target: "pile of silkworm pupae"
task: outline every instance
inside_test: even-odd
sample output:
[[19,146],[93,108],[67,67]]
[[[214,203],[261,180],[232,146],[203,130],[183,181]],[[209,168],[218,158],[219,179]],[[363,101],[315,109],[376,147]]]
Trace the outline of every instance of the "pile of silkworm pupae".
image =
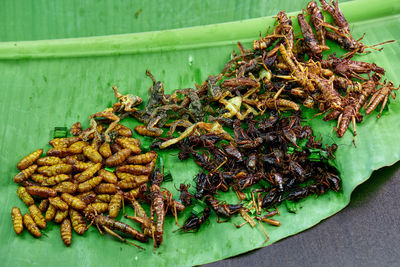
[[[108,136],[112,136],[112,142],[104,142],[105,125],[98,125],[95,133],[91,127],[82,131],[80,123],[75,123],[71,129],[71,134],[76,136],[52,139],[49,143],[54,147],[47,151],[47,155],[43,157],[43,149],[39,149],[22,158],[16,167],[21,171],[14,176],[14,181],[20,185],[17,191],[18,196],[29,208],[29,213],[22,215],[19,207],[13,207],[11,213],[15,233],[20,235],[25,227],[33,236],[38,238],[42,235],[41,230],[46,228],[48,222],[53,221],[60,225],[61,239],[67,247],[71,244],[72,230],[82,236],[93,223],[103,235],[103,231],[140,248],[113,231],[117,231],[145,243],[149,237],[153,238],[155,247],[160,245],[162,241],[162,231],[165,214],[165,207],[176,204],[169,192],[161,191],[159,185],[164,177],[158,170],[154,171],[157,159],[157,153],[153,151],[142,153],[139,140],[131,137],[132,131],[119,123]],[[135,216],[128,217],[141,225],[142,231],[136,230],[127,224],[114,220],[119,214],[124,201],[128,201],[135,209]],[[139,199],[149,203],[157,221],[149,217],[139,203]],[[150,193],[146,194],[149,179],[157,182],[151,182]],[[184,207],[179,205],[171,211],[182,211]],[[108,216],[102,215],[108,212]]]

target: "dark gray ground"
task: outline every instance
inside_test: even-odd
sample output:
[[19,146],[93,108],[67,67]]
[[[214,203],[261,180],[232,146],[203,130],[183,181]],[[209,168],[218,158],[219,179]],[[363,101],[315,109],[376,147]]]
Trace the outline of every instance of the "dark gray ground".
[[357,266],[400,266],[400,162],[393,166],[384,168],[374,172],[372,176],[368,181],[361,185],[353,192],[351,202],[345,209],[310,229],[297,235],[287,238],[267,247],[239,256],[207,265],[211,267],[234,266]]

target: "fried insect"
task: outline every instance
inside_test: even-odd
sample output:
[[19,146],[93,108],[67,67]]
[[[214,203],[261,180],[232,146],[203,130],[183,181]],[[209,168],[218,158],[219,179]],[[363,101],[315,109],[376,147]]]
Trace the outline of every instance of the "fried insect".
[[93,177],[94,175],[95,174],[101,169],[102,165],[101,163],[96,163],[96,164],[88,168],[83,172],[75,178],[76,182],[81,183],[86,181]]
[[50,204],[47,210],[46,211],[45,215],[45,219],[47,222],[51,221],[55,218],[57,211],[57,210],[54,206]]
[[95,163],[89,162],[84,162],[77,159],[71,156],[67,156],[67,157],[63,159],[65,159],[65,163],[69,164],[73,166],[73,170],[76,171],[84,171],[91,167],[95,165]]
[[109,183],[102,183],[95,187],[94,191],[98,194],[115,194],[117,192],[117,188],[115,184]]
[[51,176],[55,176],[61,174],[68,174],[72,173],[73,169],[73,168],[71,165],[62,163],[63,164],[59,164],[48,166],[42,166],[37,169],[37,171],[41,174],[43,174],[49,177]]
[[30,206],[29,207],[29,212],[34,221],[41,229],[45,229],[47,225],[46,221],[39,208],[34,204]]
[[87,205],[95,201],[96,197],[96,195],[93,191],[89,191],[89,192],[82,193],[78,195],[75,196],[77,197],[81,200]]
[[118,182],[117,184],[120,189],[133,189],[145,183],[149,180],[149,177],[146,175],[141,175],[137,176],[133,176],[132,179],[126,179]]
[[[62,200],[64,200],[68,205],[69,206],[73,209],[79,210],[83,210],[86,208],[86,204],[83,201],[76,197],[71,195],[71,194],[66,193],[62,193],[61,196]],[[72,221],[72,218],[71,219]]]
[[49,177],[42,182],[42,186],[52,186],[71,179],[71,175],[67,174],[61,174],[57,175],[54,176],[50,177]]
[[[153,222],[154,228],[153,233],[154,237],[153,238],[155,247],[159,247],[163,240],[163,229],[165,217],[165,212],[163,196],[161,190],[159,186],[163,179],[163,174],[161,174],[160,170],[156,169],[152,175],[151,180],[150,194],[151,204],[151,215]],[[155,220],[153,219],[155,216]]]
[[125,137],[123,138],[120,137],[116,139],[116,143],[120,145],[122,147],[126,149],[130,149],[133,154],[139,154],[141,153],[140,144],[140,140],[138,143],[138,139]]
[[38,207],[39,208],[41,212],[45,212],[47,209],[49,205],[49,200],[47,199],[42,199]]
[[82,192],[81,193],[90,191],[102,182],[103,178],[102,176],[97,176],[95,177],[90,179],[84,182],[79,184],[77,190],[78,188],[78,192]]
[[56,211],[56,213],[54,217],[54,222],[58,224],[61,223],[62,223],[63,220],[68,217],[69,211],[70,210],[66,210],[64,211],[58,210],[54,208]]
[[53,148],[47,151],[46,154],[47,156],[51,156],[58,157],[62,158],[67,156],[70,155],[70,152],[68,148],[66,147],[55,147],[57,148]]
[[39,197],[44,198],[54,197],[57,195],[57,191],[56,191],[53,189],[45,187],[39,186],[28,186],[30,187],[26,187],[26,190],[30,195]]
[[70,134],[74,136],[76,136],[80,135],[80,134],[82,131],[82,127],[80,122],[75,122],[77,123],[73,124],[70,130]]
[[48,143],[51,145],[55,148],[66,148],[70,146],[72,144],[80,140],[80,137],[73,136],[75,137],[61,138],[57,138],[53,139]]
[[319,43],[323,46],[326,44],[325,34],[326,30],[322,25],[323,21],[324,23],[324,18],[316,2],[312,1],[307,4],[307,11],[310,15],[310,21],[314,27],[316,32],[317,38]]
[[102,156],[102,157],[107,159],[108,158],[112,155],[110,144],[106,142],[104,142],[99,148],[99,152]]
[[44,166],[48,166],[55,165],[63,163],[62,160],[58,157],[51,156],[48,156],[44,157],[37,159],[36,163],[39,165]]
[[[121,232],[142,242],[147,242],[147,237],[142,233],[134,229],[130,226],[126,224],[112,219],[102,215],[98,215],[93,212],[85,214],[87,219],[92,221],[91,224],[94,223],[99,231],[102,235],[104,234],[102,230],[103,230],[109,234],[114,236],[118,238],[123,242],[128,242],[128,241],[117,234],[112,230],[114,230]],[[142,249],[141,247],[129,242],[131,244],[136,246]]]
[[190,185],[180,184],[178,191],[180,191],[180,200],[184,206],[190,206],[191,202],[194,197],[191,193],[188,192]]
[[311,27],[305,19],[304,15],[300,13],[297,17],[304,39],[304,43],[305,45],[308,49],[309,50],[312,57],[318,59],[322,59],[322,51],[323,51],[319,44],[318,44]]
[[118,215],[120,211],[123,199],[123,196],[120,194],[115,194],[111,199],[110,203],[109,204],[109,216],[112,218],[116,218]]
[[72,238],[72,234],[71,221],[67,218],[65,218],[62,222],[60,228],[60,232],[61,238],[64,244],[68,247],[71,245]]
[[141,224],[141,228],[144,234],[149,237],[152,237],[153,225],[151,220],[147,215],[145,211],[137,200],[130,193],[127,198],[130,200],[133,207],[135,211],[135,216],[130,216],[124,215],[125,217],[134,221],[140,224]]
[[69,146],[68,149],[71,154],[79,154],[83,152],[83,149],[89,145],[89,143],[85,141],[77,141]]
[[32,218],[29,214],[24,214],[23,217],[23,223],[26,228],[33,236],[38,238],[41,237],[41,233],[39,228],[38,228],[36,224]]
[[86,229],[86,224],[84,219],[80,212],[74,209],[69,209],[69,216],[71,220],[73,229],[77,234],[82,235],[84,234],[87,228]]
[[139,125],[134,128],[135,132],[139,134],[139,135],[153,137],[158,137],[162,135],[162,131],[156,131],[148,130],[146,126],[144,125]]
[[14,230],[17,235],[21,234],[23,230],[23,221],[21,212],[19,208],[17,207],[13,207],[11,211],[11,213],[13,225]]
[[155,151],[151,151],[143,154],[130,156],[126,159],[126,162],[129,164],[137,164],[135,165],[142,164],[147,164],[151,162],[157,157],[157,153]]
[[17,165],[17,167],[19,170],[23,170],[27,168],[33,164],[42,154],[43,153],[43,149],[39,149],[35,151],[26,156],[22,159],[21,159]]
[[35,172],[38,167],[37,165],[31,165],[14,176],[14,182],[19,183],[21,183],[27,179]]
[[54,190],[60,193],[66,193],[73,194],[75,193],[77,189],[77,185],[69,181],[67,181],[58,184],[54,186],[53,187]]
[[199,229],[203,223],[207,221],[210,215],[210,210],[207,206],[203,211],[201,216],[192,215],[187,219],[186,220],[181,228],[177,229],[180,231],[185,232],[198,232]]
[[88,205],[84,212],[87,213],[87,212],[91,212],[95,211],[100,214],[107,212],[109,209],[109,204],[107,203],[100,202],[96,202]]
[[68,207],[67,203],[60,199],[62,198],[59,197],[55,197],[53,198],[49,198],[50,204],[56,208],[63,211],[68,210],[69,207]]
[[106,159],[105,164],[107,166],[117,166],[124,162],[126,158],[130,157],[129,156],[132,152],[132,150],[128,148],[126,148],[119,151],[108,158]]
[[113,184],[117,183],[117,178],[115,174],[104,169],[102,169],[98,171],[98,175],[102,177],[103,177],[103,181],[107,182],[108,183],[115,183]]
[[380,103],[382,103],[380,112],[379,113],[377,117],[380,118],[383,110],[387,103],[390,94],[395,100],[396,96],[396,95],[392,93],[393,90],[397,90],[400,88],[398,87],[394,87],[392,82],[390,82],[384,85],[373,94],[367,106],[366,115],[370,114],[379,104]]
[[152,167],[151,169],[152,164],[150,163],[149,165],[151,164],[151,166],[136,165],[124,165],[117,167],[117,171],[120,172],[125,172],[136,175],[141,175],[148,174],[152,172]]
[[96,149],[91,146],[87,146],[83,148],[83,154],[93,162],[96,163],[101,163],[103,160],[102,156],[100,154]]
[[30,179],[39,184],[41,184],[46,178],[47,180],[47,177],[41,174],[39,174],[35,173],[31,175],[30,178]]
[[112,195],[108,194],[98,194],[100,195],[96,195],[95,202],[100,202],[109,203],[111,201]]
[[18,188],[17,191],[18,196],[28,207],[34,204],[34,200],[31,195],[27,192],[26,188],[21,186],[21,187]]

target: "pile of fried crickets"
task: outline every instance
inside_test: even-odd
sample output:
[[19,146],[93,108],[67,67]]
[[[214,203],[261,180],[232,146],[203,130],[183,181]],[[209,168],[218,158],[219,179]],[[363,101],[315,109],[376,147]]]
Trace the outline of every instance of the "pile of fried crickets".
[[[142,98],[132,95],[122,95],[113,87],[118,102],[111,107],[90,116],[90,127],[82,131],[77,123],[71,130],[73,137],[54,139],[49,143],[54,147],[47,152],[47,157],[40,157],[43,150],[36,151],[24,158],[17,166],[22,171],[13,178],[19,184],[18,195],[29,207],[30,214],[22,215],[17,207],[12,210],[15,231],[19,234],[25,226],[35,236],[40,236],[40,228],[46,228],[46,221],[54,220],[61,225],[61,236],[67,246],[71,241],[71,223],[77,233],[82,234],[93,223],[101,233],[106,232],[126,241],[113,230],[119,231],[143,242],[152,237],[156,248],[162,243],[164,218],[168,210],[176,217],[178,212],[201,203],[203,211],[193,213],[178,230],[184,232],[197,231],[209,217],[212,211],[216,213],[218,223],[239,213],[253,228],[257,219],[279,227],[280,222],[270,217],[280,213],[275,207],[283,202],[292,203],[313,194],[321,195],[331,190],[338,192],[342,187],[336,168],[330,163],[337,145],[326,146],[316,139],[310,127],[301,125],[300,103],[307,108],[318,108],[325,120],[338,120],[337,135],[342,137],[352,121],[354,138],[356,134],[356,122],[362,122],[361,108],[366,107],[365,115],[371,114],[381,102],[380,117],[392,91],[397,89],[392,82],[381,81],[385,70],[375,64],[352,60],[353,56],[376,47],[365,45],[351,35],[349,26],[336,1],[330,4],[324,0],[320,0],[323,11],[331,16],[334,22],[329,24],[315,1],[309,3],[305,12],[297,16],[302,36],[295,37],[291,19],[282,11],[278,13],[272,33],[255,41],[252,49],[246,49],[238,42],[239,54],[234,52],[220,74],[208,77],[202,84],[192,88],[176,90],[171,94],[165,94],[163,82],[157,81],[150,72],[145,72],[153,81],[145,108],[138,108],[142,103]],[[176,201],[168,190],[159,188],[164,176],[156,166],[157,154],[155,150],[179,148],[178,159],[185,160],[192,157],[202,170],[193,178],[194,186],[179,184],[180,198]],[[118,122],[129,115],[144,123],[134,129],[138,134],[153,137],[152,150],[142,155],[139,141],[132,137],[132,132]],[[130,218],[141,225],[142,233],[126,224],[114,220],[125,201],[134,207],[136,216]],[[329,50],[326,39],[334,41],[347,52],[341,57],[332,54],[323,59],[323,51]],[[239,203],[229,204],[217,198],[218,192],[231,190],[236,193]],[[139,202],[148,202],[151,212],[149,217]],[[32,196],[41,200],[38,208]],[[284,110],[291,112],[283,117]],[[170,128],[164,136],[164,128]],[[102,216],[107,211],[110,217]],[[90,223],[87,227],[84,218]]]

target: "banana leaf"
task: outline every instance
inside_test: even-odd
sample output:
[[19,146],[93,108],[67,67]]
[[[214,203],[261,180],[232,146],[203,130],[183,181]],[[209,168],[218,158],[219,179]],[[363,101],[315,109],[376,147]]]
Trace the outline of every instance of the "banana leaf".
[[[351,193],[356,186],[368,179],[372,171],[400,160],[400,122],[397,114],[400,110],[399,101],[392,101],[379,120],[376,111],[357,126],[356,148],[352,145],[353,137],[350,129],[340,140],[333,131],[334,122],[323,122],[321,117],[311,118],[317,111],[307,110],[305,116],[317,135],[322,137],[325,142],[339,144],[335,163],[338,167],[343,181],[343,190],[338,193],[331,192],[317,198],[310,197],[297,203],[297,214],[290,213],[282,206],[279,219],[282,223],[281,227],[264,226],[270,238],[267,244],[261,228],[247,226],[237,229],[230,223],[218,224],[214,214],[210,218],[210,224],[203,226],[197,234],[182,234],[174,231],[177,227],[172,216],[165,221],[164,242],[161,247],[153,252],[152,243],[147,243],[144,252],[108,236],[101,236],[93,226],[82,237],[73,233],[72,247],[66,248],[60,239],[59,226],[50,222],[41,239],[35,239],[26,231],[17,237],[12,229],[10,211],[13,206],[19,206],[24,214],[28,208],[18,199],[12,177],[17,173],[16,164],[22,157],[38,148],[48,149],[54,127],[70,126],[79,120],[87,127],[89,115],[111,105],[115,101],[111,86],[115,84],[122,93],[136,94],[146,99],[151,82],[145,75],[145,70],[150,69],[156,78],[164,82],[167,93],[177,88],[193,87],[195,83],[201,83],[210,74],[219,73],[239,39],[247,46],[275,21],[271,16],[255,19],[181,29],[132,34],[56,40],[0,43],[0,82],[2,86],[1,111],[2,138],[0,144],[2,155],[0,159],[1,166],[0,199],[3,204],[0,208],[1,227],[0,235],[4,241],[0,245],[0,261],[6,265],[20,266],[25,264],[50,265],[124,265],[131,264],[188,266],[212,262],[267,245],[307,229],[344,208],[349,203]],[[365,34],[364,43],[371,44],[393,39],[400,40],[400,33],[397,29],[400,19],[400,2],[394,1],[361,0],[344,3],[340,6],[350,22],[355,37]],[[173,181],[163,185],[177,196],[175,186],[182,182],[191,183],[199,168],[190,160],[179,162],[176,150],[161,152],[165,168],[172,173]],[[400,70],[399,42],[386,45],[384,51],[358,56],[360,60],[374,62],[386,69],[386,77],[396,84],[400,82],[397,74]],[[128,117],[122,123],[132,128],[139,123]],[[187,210],[179,218],[180,225],[190,215]],[[229,201],[236,201],[233,192],[224,197]],[[148,138],[142,138],[145,147],[152,141]],[[234,218],[232,222],[241,223],[241,218]],[[338,48],[332,52],[343,53]],[[127,221],[120,215],[117,219]]]

